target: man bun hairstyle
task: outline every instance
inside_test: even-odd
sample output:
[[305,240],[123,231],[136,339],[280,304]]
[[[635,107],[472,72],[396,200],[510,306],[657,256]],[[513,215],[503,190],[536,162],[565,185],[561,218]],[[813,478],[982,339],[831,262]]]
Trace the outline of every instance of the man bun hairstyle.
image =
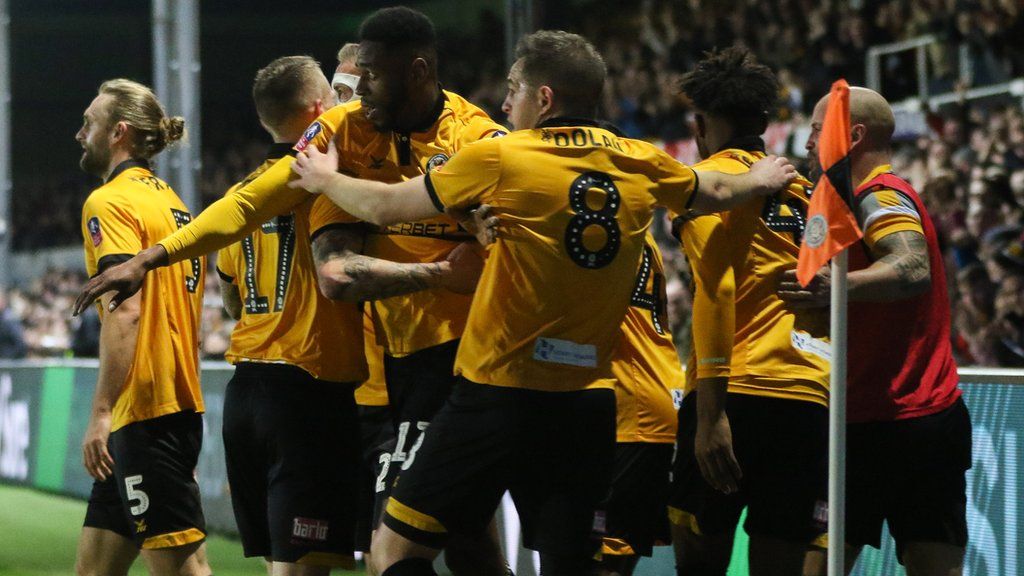
[[185,137],[185,122],[183,117],[165,117],[160,120],[160,130],[163,134],[164,141],[168,144],[180,141]]
[[542,30],[522,37],[517,44],[515,57],[521,62],[521,72],[526,83],[534,88],[549,86],[555,94],[555,101],[563,114],[577,116],[592,117],[596,115],[607,73],[607,69],[603,59],[595,47],[582,36],[564,31]]
[[775,74],[768,66],[758,63],[754,56],[747,48],[737,45],[725,49],[707,52],[696,68],[683,76],[680,85],[683,92],[698,110],[732,122],[737,136],[762,135],[775,112],[780,92],[780,84]]
[[111,126],[119,122],[124,122],[133,128],[135,134],[132,153],[134,157],[148,159],[155,156],[168,146],[183,139],[186,135],[183,117],[168,117],[152,90],[143,84],[127,79],[114,79],[104,82],[99,89],[99,94],[111,96],[112,102],[109,111],[109,122]]
[[312,80],[322,73],[319,62],[308,55],[279,57],[257,72],[253,86],[253,98],[259,118],[268,126],[276,129],[286,123],[293,114],[309,106],[311,100],[319,96],[313,89]]

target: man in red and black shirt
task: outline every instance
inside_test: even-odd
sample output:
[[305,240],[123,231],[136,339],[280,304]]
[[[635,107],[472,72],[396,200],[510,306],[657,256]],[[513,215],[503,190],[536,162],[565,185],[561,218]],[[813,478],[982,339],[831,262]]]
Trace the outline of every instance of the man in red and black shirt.
[[[971,465],[971,421],[957,386],[958,378],[950,341],[950,307],[942,258],[933,224],[919,196],[909,183],[892,173],[890,162],[894,117],[888,102],[874,91],[853,87],[850,92],[852,181],[856,185],[852,206],[865,237],[849,249],[848,445],[847,449],[846,556],[849,571],[864,544],[879,547],[883,519],[895,538],[899,559],[912,574],[961,575],[967,537],[965,472]],[[780,294],[792,307],[829,305],[829,280],[825,268],[806,291],[800,288],[791,272],[780,286]],[[806,146],[812,163],[816,163],[818,138],[829,96],[817,103],[812,119],[812,130]]]

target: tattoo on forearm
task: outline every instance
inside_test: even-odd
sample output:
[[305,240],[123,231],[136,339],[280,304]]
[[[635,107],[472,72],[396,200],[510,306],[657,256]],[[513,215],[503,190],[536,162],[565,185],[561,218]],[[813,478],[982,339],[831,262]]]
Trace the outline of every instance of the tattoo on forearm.
[[358,293],[361,300],[374,300],[426,290],[431,287],[431,280],[441,277],[442,271],[439,263],[401,264],[350,253],[344,258],[343,271],[351,280],[351,288]]
[[320,235],[313,243],[313,251],[314,261],[318,269],[329,262],[334,261],[340,263],[340,272],[344,277],[343,282],[347,300],[376,300],[421,291],[433,287],[432,281],[442,275],[442,266],[438,263],[397,263],[362,255],[363,237],[359,232],[348,230],[330,230]]
[[875,246],[875,252],[885,254],[877,260],[886,263],[895,269],[898,280],[897,291],[901,294],[908,295],[916,293],[920,287],[920,283],[930,279],[930,268],[927,243],[925,237],[919,233],[910,231],[904,231],[888,235],[878,241]]

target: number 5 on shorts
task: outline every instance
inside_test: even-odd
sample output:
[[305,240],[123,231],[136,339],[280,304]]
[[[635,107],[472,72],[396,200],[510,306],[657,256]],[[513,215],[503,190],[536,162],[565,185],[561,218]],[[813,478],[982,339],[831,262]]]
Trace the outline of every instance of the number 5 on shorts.
[[[143,482],[142,474],[130,476],[125,478],[125,483],[128,501],[131,505],[130,510],[133,516],[138,516],[144,514],[149,506],[149,497],[143,490],[134,488]],[[138,501],[138,504],[132,504],[133,501]]]

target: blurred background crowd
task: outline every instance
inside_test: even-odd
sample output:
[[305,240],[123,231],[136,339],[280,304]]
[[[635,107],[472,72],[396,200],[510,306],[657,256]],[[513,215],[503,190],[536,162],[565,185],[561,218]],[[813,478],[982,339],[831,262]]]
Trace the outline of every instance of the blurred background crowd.
[[[954,92],[962,96],[970,86],[994,84],[1024,77],[1024,6],[1019,0],[747,0],[730,2],[644,0],[640,3],[596,0],[572,3],[571,14],[553,8],[544,15],[545,26],[577,30],[595,42],[610,66],[602,113],[630,136],[655,141],[685,162],[697,161],[687,103],[678,93],[678,80],[707,50],[742,42],[777,71],[783,87],[777,117],[766,138],[770,149],[800,159],[809,111],[835,78],[844,77],[852,84],[865,84],[865,57],[870,46],[933,34],[938,41],[928,47],[929,93]],[[1024,99],[1019,95],[967,101],[965,96],[948,106],[920,111],[921,129],[901,131],[893,167],[921,192],[941,236],[953,306],[953,340],[961,365],[1024,366]],[[20,281],[0,294],[0,358],[96,355],[98,324],[94,312],[75,320],[66,312],[85,276],[81,271],[60,268]],[[81,243],[79,215],[84,196],[95,186],[70,160],[50,172],[16,178],[16,188],[33,192],[15,195],[12,237],[16,251],[33,252]],[[494,12],[482,11],[475,36],[441,29],[441,68],[446,87],[458,91],[500,120],[505,88],[501,19]],[[201,189],[203,205],[209,204],[261,162],[267,139],[252,121],[243,121],[235,109],[204,116]],[[659,227],[666,262],[669,313],[682,357],[686,358],[690,301],[688,268],[664,221]],[[880,59],[882,92],[894,103],[917,94],[914,52],[905,52]],[[232,324],[222,312],[214,273],[207,284],[202,355],[219,359],[227,346]],[[961,56],[968,53],[970,77],[965,78]],[[249,108],[247,87],[238,92]],[[321,54],[327,72],[334,64]]]

